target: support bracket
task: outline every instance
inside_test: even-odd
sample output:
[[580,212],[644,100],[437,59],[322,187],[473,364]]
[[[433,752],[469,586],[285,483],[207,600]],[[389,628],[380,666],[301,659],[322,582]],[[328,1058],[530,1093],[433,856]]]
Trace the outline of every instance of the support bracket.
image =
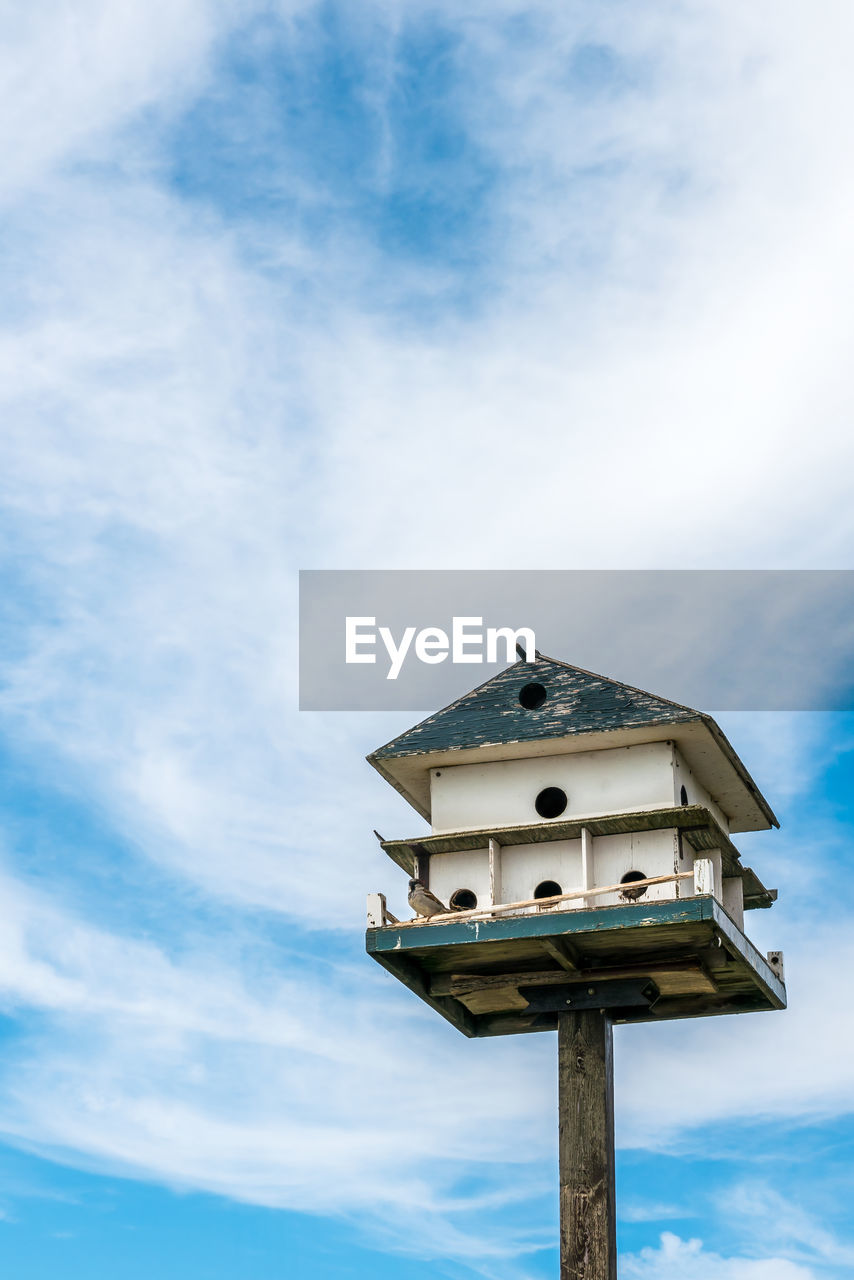
[[528,1001],[529,1011],[533,1013],[557,1013],[571,1011],[599,1009],[615,1009],[633,1007],[651,1007],[659,997],[659,990],[655,982],[646,978],[586,982],[579,982],[548,986],[518,986],[519,994]]

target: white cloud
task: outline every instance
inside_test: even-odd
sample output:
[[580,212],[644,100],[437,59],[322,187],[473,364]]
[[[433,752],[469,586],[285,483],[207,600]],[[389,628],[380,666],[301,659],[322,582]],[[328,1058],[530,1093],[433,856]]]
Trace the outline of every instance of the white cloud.
[[623,1257],[620,1262],[621,1274],[628,1280],[814,1280],[815,1273],[810,1269],[777,1256],[757,1259],[726,1257],[706,1251],[699,1239],[683,1240],[671,1233],[663,1233],[658,1249],[644,1248],[639,1254]]
[[34,7],[3,4],[2,80],[5,85],[2,142],[5,157],[2,187],[6,198],[40,181],[67,158],[105,142],[110,133],[135,114],[176,94],[189,101],[201,85],[219,20],[236,6],[201,0],[151,0],[143,5],[130,0],[84,0],[71,7],[57,0]]
[[[850,1113],[854,1096],[854,1025],[837,1014],[844,1005],[845,972],[854,958],[845,917],[835,916],[832,924],[821,925],[819,915],[810,915],[809,942],[794,937],[786,952],[788,1011],[717,1018],[655,1026],[628,1027],[619,1032],[617,1059],[619,1134],[624,1145],[664,1149],[681,1137],[688,1143],[695,1141],[707,1152],[715,1149],[715,1125],[724,1126],[720,1143],[731,1140],[725,1127],[735,1119],[754,1124],[768,1120],[825,1119],[837,1113]],[[833,1027],[833,1050],[816,1054],[816,1045],[828,1045],[828,1027]],[[833,973],[828,973],[828,952],[834,955]]]
[[841,1239],[798,1203],[780,1194],[764,1182],[746,1181],[729,1188],[720,1198],[721,1207],[731,1221],[757,1248],[762,1248],[767,1237],[767,1223],[773,1223],[774,1246],[790,1258],[812,1264],[850,1269],[854,1264],[854,1244]]
[[[750,771],[765,794],[774,797],[773,802],[779,809],[820,790],[822,777],[839,758],[852,749],[852,722],[849,716],[822,713],[773,711],[769,712],[731,712],[718,715],[717,719],[744,760],[749,762]],[[782,837],[762,834],[752,838],[773,855]]]
[[[537,1231],[511,1212],[487,1239],[455,1225],[462,1213],[489,1214],[541,1194],[544,1180],[536,1165],[549,1123],[543,1057],[526,1053],[510,1042],[485,1050],[438,1026],[433,1017],[374,971],[305,958],[296,966],[268,947],[247,955],[243,937],[222,937],[190,947],[178,939],[174,958],[149,941],[121,938],[77,920],[46,898],[5,877],[2,886],[6,917],[0,950],[0,999],[6,1013],[39,1010],[41,1028],[6,1046],[0,1093],[0,1132],[24,1146],[76,1165],[149,1178],[268,1206],[356,1216],[403,1250],[428,1255],[505,1259],[541,1246]],[[441,1089],[432,1100],[413,1087],[427,1061]],[[501,1171],[527,1166],[521,1185]],[[477,1178],[478,1190],[460,1190],[459,1182]],[[517,1133],[528,1132],[531,1143],[520,1148]]]
[[635,1200],[618,1206],[618,1214],[621,1221],[633,1223],[659,1222],[669,1220],[696,1217],[696,1210],[687,1206],[664,1202],[644,1202]]

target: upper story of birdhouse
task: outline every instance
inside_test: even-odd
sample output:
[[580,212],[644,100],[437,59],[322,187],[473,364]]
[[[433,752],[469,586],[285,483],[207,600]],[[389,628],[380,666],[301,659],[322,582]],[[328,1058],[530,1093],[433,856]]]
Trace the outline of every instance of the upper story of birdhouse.
[[720,728],[709,715],[538,654],[537,661],[517,663],[374,752],[368,759],[432,825],[433,834],[594,818],[699,805],[710,812],[724,835],[778,825],[772,811]]

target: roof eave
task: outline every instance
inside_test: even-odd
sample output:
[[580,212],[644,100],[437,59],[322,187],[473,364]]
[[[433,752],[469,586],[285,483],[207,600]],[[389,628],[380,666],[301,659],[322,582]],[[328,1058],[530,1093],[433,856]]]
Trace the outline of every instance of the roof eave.
[[742,782],[754,798],[758,806],[768,821],[769,825],[779,829],[780,823],[767,801],[741,759],[716,721],[709,715],[701,714],[700,717],[738,774]]
[[[431,822],[431,814],[429,809],[424,807],[418,800],[414,793],[404,786],[384,764],[381,758],[377,757],[375,752],[366,757],[367,762],[373,766],[377,771],[427,822]],[[388,757],[393,760],[400,757]]]

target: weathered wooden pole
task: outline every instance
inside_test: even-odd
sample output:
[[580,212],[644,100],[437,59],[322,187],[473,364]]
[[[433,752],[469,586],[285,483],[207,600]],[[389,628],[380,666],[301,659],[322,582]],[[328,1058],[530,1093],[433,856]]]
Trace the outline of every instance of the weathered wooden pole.
[[593,1009],[558,1013],[559,1152],[560,1204],[560,1280],[616,1280],[615,1177],[614,1130],[613,1043],[612,1023],[606,1011]]

